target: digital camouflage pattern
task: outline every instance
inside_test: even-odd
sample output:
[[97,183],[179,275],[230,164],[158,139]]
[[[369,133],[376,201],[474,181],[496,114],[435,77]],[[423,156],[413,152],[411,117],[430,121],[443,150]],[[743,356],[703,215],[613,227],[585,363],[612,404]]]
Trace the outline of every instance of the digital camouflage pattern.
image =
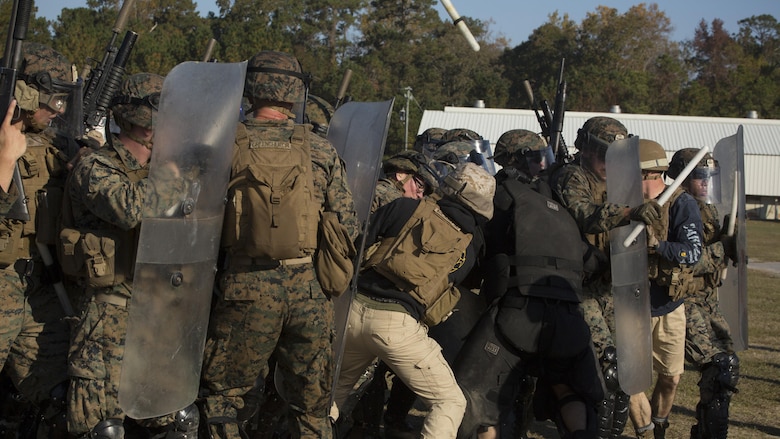
[[[73,332],[68,365],[71,381],[69,394],[68,427],[72,434],[85,434],[101,420],[112,418],[123,418],[124,414],[118,404],[118,390],[124,346],[127,317],[127,307],[120,304],[109,303],[95,296],[99,293],[118,298],[130,298],[133,287],[128,281],[115,286],[101,289],[86,288],[80,302],[81,316]],[[73,170],[65,191],[70,200],[75,228],[82,230],[131,230],[139,227],[142,219],[147,213],[157,214],[177,204],[186,190],[184,180],[171,173],[169,178],[155,185],[145,178],[148,173],[148,165],[141,165],[115,136],[109,145],[82,158]],[[172,423],[172,416],[144,421],[147,426],[159,427]]]
[[[240,438],[237,427],[230,419],[236,419],[238,410],[244,407],[243,395],[253,388],[257,377],[265,378],[268,372],[268,361],[272,352],[276,353],[277,364],[284,377],[284,385],[301,437],[329,437],[331,428],[328,416],[332,378],[333,302],[321,291],[312,262],[305,262],[287,266],[272,264],[250,265],[232,262],[227,254],[227,267],[219,280],[220,297],[212,310],[208,339],[204,356],[203,382],[210,394],[203,405],[207,418],[221,423],[210,425],[211,435],[221,438]],[[323,210],[335,212],[353,240],[358,236],[359,227],[343,164],[331,144],[318,136],[310,135],[314,186],[313,197]],[[261,136],[266,140],[289,140],[293,129],[293,121],[269,121],[249,120],[244,123],[251,136]],[[217,418],[228,419],[222,424]]]
[[578,135],[574,145],[581,150],[587,146],[596,146],[594,145],[589,145],[587,134],[594,136],[609,144],[617,140],[627,138],[628,134],[627,128],[620,122],[614,118],[602,116],[597,116],[589,119],[583,124],[582,128],[578,131]]
[[469,129],[461,128],[447,130],[441,137],[441,142],[442,144],[454,141],[463,140],[469,141],[470,140],[483,140],[483,137],[474,131]]
[[444,195],[453,199],[470,209],[473,212],[489,220],[493,215],[493,199],[495,192],[496,184],[496,180],[482,168],[478,165],[473,163],[466,163],[458,166],[455,171],[447,176],[444,180],[441,186],[441,190]]
[[383,178],[378,181],[376,185],[370,213],[372,214],[379,208],[399,198],[403,197],[404,194],[402,189],[400,189],[394,179],[387,178]]
[[255,100],[265,100],[278,102],[297,103],[303,102],[306,89],[301,78],[281,73],[256,72],[251,69],[260,67],[277,69],[302,74],[301,66],[297,59],[288,53],[271,51],[261,51],[248,60],[244,95]]
[[21,109],[33,112],[39,109],[40,93],[50,94],[55,93],[64,93],[68,91],[64,86],[72,85],[74,80],[72,66],[69,60],[64,56],[50,47],[39,43],[24,42],[22,47],[23,57],[22,65],[18,76],[14,94]]
[[115,120],[119,126],[126,130],[130,128],[122,125],[125,122],[143,127],[151,130],[154,126],[154,117],[156,114],[159,103],[159,94],[161,93],[164,79],[162,76],[151,73],[138,73],[127,78],[123,83],[114,100],[121,102],[126,99],[138,99],[143,100],[143,103],[136,102],[116,104],[112,108]]
[[430,156],[438,147],[442,142],[442,138],[447,131],[446,129],[433,127],[425,130],[420,134],[416,136],[415,142],[413,148],[415,151],[423,153],[430,157]]
[[702,216],[704,247],[701,258],[693,267],[697,292],[685,298],[686,324],[686,355],[689,361],[699,367],[711,362],[713,357],[718,353],[734,353],[733,344],[730,333],[729,327],[719,308],[717,288],[722,270],[728,262],[720,240],[721,228],[718,218],[718,213],[714,205],[698,202]]
[[[559,169],[553,189],[556,196],[572,215],[586,240],[609,255],[609,231],[624,221],[624,207],[606,202],[606,183],[586,168],[573,164]],[[585,319],[589,326],[598,357],[602,358],[606,347],[614,347],[614,318],[612,314],[611,275],[609,270],[600,277],[592,280],[583,286],[583,301],[582,305]]]
[[512,156],[517,152],[526,149],[534,151],[538,151],[547,147],[546,143],[538,134],[528,130],[520,129],[516,129],[505,132],[498,139],[494,152],[494,161],[504,167],[508,165]]

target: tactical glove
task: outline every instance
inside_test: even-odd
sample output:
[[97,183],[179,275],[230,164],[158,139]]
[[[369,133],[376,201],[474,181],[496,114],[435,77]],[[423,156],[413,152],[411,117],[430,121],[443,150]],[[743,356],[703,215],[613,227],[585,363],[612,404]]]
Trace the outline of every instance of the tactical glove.
[[654,200],[647,200],[642,204],[629,210],[629,218],[636,221],[640,221],[648,225],[650,225],[661,219],[661,206]]
[[720,241],[723,247],[725,256],[727,257],[736,263],[738,262],[737,248],[736,241],[736,235],[732,236],[728,236],[726,233],[720,236]]

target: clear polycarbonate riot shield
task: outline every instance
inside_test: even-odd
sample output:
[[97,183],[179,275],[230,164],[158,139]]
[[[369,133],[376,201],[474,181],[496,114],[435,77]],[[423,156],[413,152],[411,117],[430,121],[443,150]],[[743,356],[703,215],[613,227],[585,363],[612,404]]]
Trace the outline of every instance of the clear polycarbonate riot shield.
[[233,64],[186,62],[175,67],[166,77],[160,98],[149,177],[151,187],[163,191],[168,188],[154,184],[174,172],[183,176],[188,186],[179,203],[160,213],[143,217],[133,282],[132,298],[129,303],[126,344],[119,389],[119,404],[130,417],[143,419],[172,413],[192,403],[197,395],[214,281],[231,161],[247,62]]
[[[350,101],[339,107],[331,120],[327,137],[334,146],[345,164],[348,181],[354,199],[355,209],[365,237],[374,191],[379,175],[394,100],[379,102],[362,102]],[[340,372],[341,356],[343,349],[343,339],[350,307],[356,290],[357,273],[351,283],[350,289],[335,300],[334,305],[336,339],[333,346],[334,354],[334,389]],[[359,264],[363,257],[364,243],[358,243],[356,264]]]
[[[650,305],[646,235],[642,233],[628,246],[622,244],[637,223],[633,223],[613,229],[609,233],[611,269],[615,319],[615,338],[620,388],[629,395],[639,393],[650,387],[652,380],[652,346]],[[608,147],[606,155],[607,197],[609,202],[633,207],[642,204],[643,200],[641,171],[639,163],[639,137],[632,137],[628,139],[615,141]]]
[[713,150],[713,156],[719,163],[721,175],[721,203],[716,205],[722,225],[727,215],[729,220],[734,217],[733,231],[736,235],[736,242],[738,262],[729,261],[726,271],[722,278],[722,283],[718,289],[718,297],[720,308],[730,328],[735,351],[741,351],[748,348],[747,281],[746,227],[743,126],[739,126],[736,134],[722,139],[716,144]]

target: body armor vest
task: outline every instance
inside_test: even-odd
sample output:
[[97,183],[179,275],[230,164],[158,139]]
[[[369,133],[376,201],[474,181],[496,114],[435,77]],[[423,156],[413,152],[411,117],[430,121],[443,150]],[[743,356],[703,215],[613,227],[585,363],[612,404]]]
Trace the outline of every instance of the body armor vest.
[[516,288],[521,295],[577,302],[582,289],[583,258],[580,233],[574,220],[564,207],[551,199],[536,192],[528,185],[513,179],[508,179],[496,190],[495,203],[497,208],[505,211],[512,208],[514,236],[514,255],[509,256],[510,272],[507,288]]

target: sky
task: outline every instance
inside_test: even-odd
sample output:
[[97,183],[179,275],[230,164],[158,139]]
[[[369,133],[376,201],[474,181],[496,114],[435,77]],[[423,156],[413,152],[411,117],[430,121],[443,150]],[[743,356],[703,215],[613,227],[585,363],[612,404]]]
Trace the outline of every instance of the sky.
[[[478,19],[490,23],[489,28],[494,37],[502,36],[510,40],[510,45],[515,46],[526,40],[533,30],[547,21],[548,15],[556,11],[562,16],[567,13],[570,18],[579,24],[588,12],[594,12],[598,5],[616,8],[621,15],[632,6],[643,2],[636,0],[536,0],[531,1],[513,0],[451,0],[452,4],[460,15]],[[780,20],[780,0],[712,0],[702,1],[680,0],[649,0],[646,4],[656,3],[663,12],[669,17],[674,28],[671,39],[677,42],[693,38],[695,29],[703,18],[709,25],[715,17],[723,20],[725,30],[732,34],[738,31],[738,21],[754,15],[769,14]],[[38,15],[55,20],[62,8],[86,7],[86,0],[35,0],[38,10]],[[198,11],[205,17],[209,11],[216,11],[216,2],[212,0],[196,1]],[[439,1],[436,7],[442,18],[450,19],[446,11]]]

